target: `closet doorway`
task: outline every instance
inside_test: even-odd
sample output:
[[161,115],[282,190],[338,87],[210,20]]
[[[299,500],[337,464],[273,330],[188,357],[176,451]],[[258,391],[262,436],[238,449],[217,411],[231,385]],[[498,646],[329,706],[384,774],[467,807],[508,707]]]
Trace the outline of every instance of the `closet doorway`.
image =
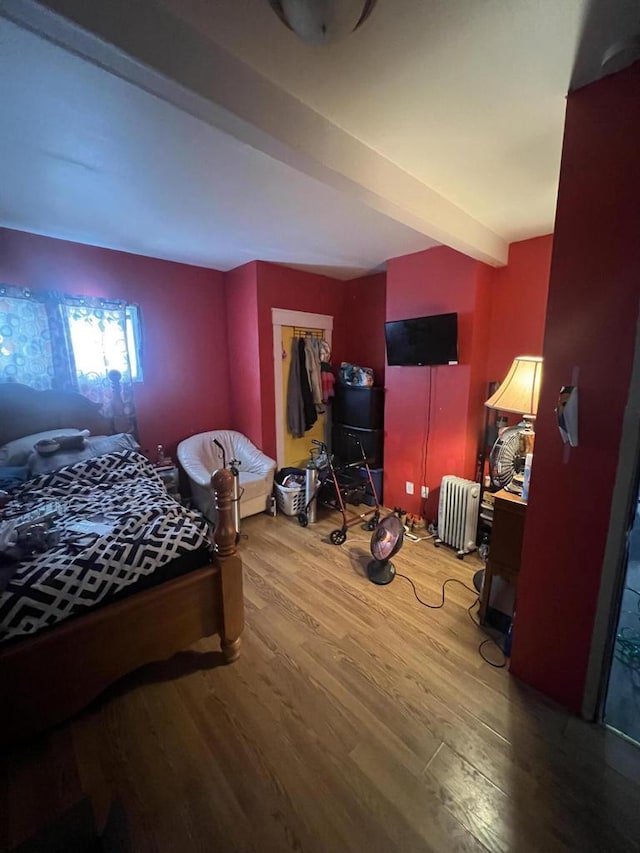
[[328,410],[318,416],[318,420],[311,430],[307,431],[302,438],[294,438],[287,429],[286,405],[288,380],[293,336],[299,336],[302,330],[321,335],[331,347],[332,341],[333,317],[329,315],[322,315],[272,308],[273,337],[274,345],[274,373],[277,461],[279,468],[287,466],[304,467],[308,460],[312,439],[325,441],[330,427],[330,416]]
[[298,327],[290,326],[282,326],[282,338],[283,354],[282,358],[283,386],[285,398],[284,425],[284,454],[282,467],[305,467],[308,461],[312,440],[325,441],[327,422],[327,406],[323,407],[325,411],[317,413],[317,421],[310,430],[306,431],[302,437],[294,437],[286,427],[286,399],[290,366],[293,352],[293,340],[297,341],[303,332],[308,332],[316,337],[324,337],[322,329],[315,329],[305,326],[303,330]]

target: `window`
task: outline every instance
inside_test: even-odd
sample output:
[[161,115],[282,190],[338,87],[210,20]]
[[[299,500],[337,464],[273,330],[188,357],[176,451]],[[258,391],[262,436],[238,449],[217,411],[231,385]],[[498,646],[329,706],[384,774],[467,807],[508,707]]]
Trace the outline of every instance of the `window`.
[[126,381],[129,377],[135,382],[142,382],[141,335],[140,311],[137,305],[126,306],[124,324],[122,320],[122,309],[100,308],[89,308],[82,305],[66,305],[65,310],[76,373],[79,380],[105,376],[109,370],[118,370]]
[[14,381],[42,390],[52,387],[54,369],[49,322],[45,305],[18,291],[21,295],[15,298],[5,294],[8,288],[4,287],[0,293],[0,382]]
[[132,381],[137,382],[143,382],[142,355],[142,329],[139,305],[128,305],[126,309],[126,338],[132,377]]

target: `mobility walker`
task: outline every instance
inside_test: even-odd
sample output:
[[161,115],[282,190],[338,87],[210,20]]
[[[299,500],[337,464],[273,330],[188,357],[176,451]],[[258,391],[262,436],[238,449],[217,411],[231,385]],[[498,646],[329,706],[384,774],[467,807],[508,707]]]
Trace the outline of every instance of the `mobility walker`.
[[[348,527],[366,520],[366,529],[374,531],[380,520],[380,506],[376,488],[372,478],[366,455],[360,441],[352,435],[353,444],[359,448],[361,459],[345,465],[335,466],[332,455],[324,442],[313,440],[313,444],[317,446],[320,454],[326,456],[326,464],[318,469],[318,482],[315,492],[310,496],[304,510],[297,515],[299,525],[306,527],[309,523],[309,516],[314,500],[320,505],[340,512],[342,516],[342,527],[332,531],[329,538],[332,544],[340,545],[346,541]],[[374,500],[374,506],[370,511],[358,514],[348,514],[346,508],[347,502],[360,504],[367,484],[359,475],[355,477],[351,470],[357,467],[364,468]]]

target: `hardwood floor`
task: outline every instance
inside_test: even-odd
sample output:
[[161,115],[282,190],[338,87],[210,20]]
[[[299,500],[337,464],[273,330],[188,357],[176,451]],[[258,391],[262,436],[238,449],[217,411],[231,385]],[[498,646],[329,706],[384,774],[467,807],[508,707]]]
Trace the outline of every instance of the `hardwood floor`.
[[[25,836],[25,811],[47,801],[46,787],[32,788],[28,805],[17,793],[56,746],[63,767],[73,750],[77,768],[65,774],[80,782],[85,794],[108,787],[115,807],[106,829],[105,848],[110,851],[331,851],[444,851],[638,851],[640,799],[637,750],[601,730],[570,717],[480,658],[476,650],[483,634],[466,612],[475,596],[457,584],[449,584],[444,608],[431,611],[417,603],[409,584],[400,577],[387,587],[375,587],[364,578],[369,534],[354,527],[341,548],[326,542],[336,517],[302,530],[291,518],[258,516],[242,522],[247,621],[241,658],[230,667],[220,666],[215,640],[202,642],[168,662],[148,667],[127,678],[73,723],[9,759],[0,794],[7,846]],[[408,541],[394,561],[398,570],[414,579],[421,597],[437,604],[443,580],[453,576],[469,584],[478,560],[457,561],[451,551]]]

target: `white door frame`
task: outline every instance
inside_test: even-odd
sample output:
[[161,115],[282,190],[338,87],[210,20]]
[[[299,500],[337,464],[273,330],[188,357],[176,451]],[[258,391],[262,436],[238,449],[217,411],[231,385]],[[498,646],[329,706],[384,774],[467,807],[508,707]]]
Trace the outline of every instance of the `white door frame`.
[[284,447],[286,404],[284,393],[284,388],[282,364],[282,326],[289,326],[314,329],[322,329],[327,343],[332,346],[333,316],[276,308],[272,308],[274,377],[277,465],[282,468],[284,461]]

